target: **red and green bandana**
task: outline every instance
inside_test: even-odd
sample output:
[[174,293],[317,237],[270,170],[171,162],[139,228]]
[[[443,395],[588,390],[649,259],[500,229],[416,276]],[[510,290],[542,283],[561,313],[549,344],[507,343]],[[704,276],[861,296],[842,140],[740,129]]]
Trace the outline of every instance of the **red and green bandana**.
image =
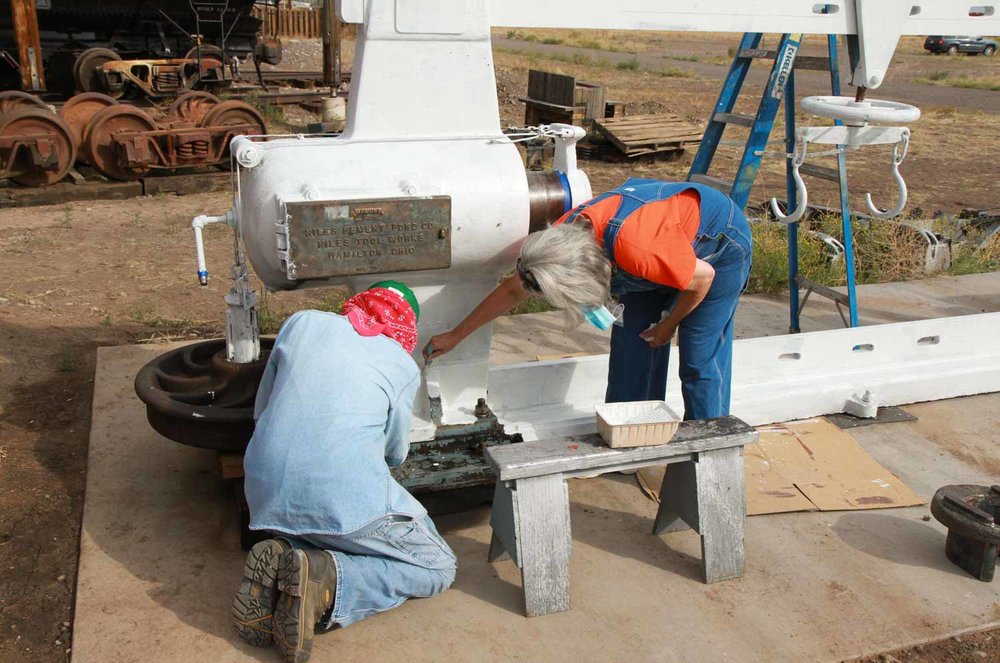
[[415,350],[418,336],[416,315],[412,307],[400,293],[395,290],[381,287],[374,287],[355,295],[345,301],[341,314],[346,316],[356,331],[362,336],[371,336],[384,335],[397,342],[410,354]]

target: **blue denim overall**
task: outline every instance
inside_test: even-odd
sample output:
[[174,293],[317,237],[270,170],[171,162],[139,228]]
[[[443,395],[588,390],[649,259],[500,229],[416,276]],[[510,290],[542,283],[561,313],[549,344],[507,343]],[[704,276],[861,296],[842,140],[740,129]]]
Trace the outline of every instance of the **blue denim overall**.
[[[645,204],[666,199],[689,189],[695,189],[700,197],[700,226],[692,245],[697,258],[709,263],[715,270],[715,277],[705,299],[679,325],[679,368],[686,419],[712,418],[729,415],[732,371],[733,321],[738,300],[748,281],[752,255],[751,231],[745,217],[728,196],[704,185],[683,182],[671,183],[648,179],[631,178],[621,186],[598,197],[573,210],[566,222],[574,221],[581,210],[609,196],[621,195],[621,203],[614,217],[607,225],[603,239],[606,254],[613,264],[616,239],[621,228],[638,208]],[[610,290],[624,306],[623,326],[614,326],[611,338],[607,402],[620,402],[665,399],[670,345],[653,349],[639,336],[651,325],[659,322],[663,313],[672,309],[679,290],[631,275],[615,265]]]

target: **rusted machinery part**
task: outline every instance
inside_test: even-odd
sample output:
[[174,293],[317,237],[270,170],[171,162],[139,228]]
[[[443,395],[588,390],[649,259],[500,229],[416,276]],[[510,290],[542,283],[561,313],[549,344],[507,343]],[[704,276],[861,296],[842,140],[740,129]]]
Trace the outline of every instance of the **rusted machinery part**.
[[119,103],[116,99],[102,93],[94,92],[86,92],[74,96],[67,100],[60,110],[59,115],[69,128],[75,144],[78,146],[78,158],[85,163],[90,162],[83,143],[85,131],[94,115],[105,108]]
[[246,125],[253,125],[255,129],[246,135],[263,135],[267,133],[266,125],[263,117],[259,111],[245,102],[237,100],[227,100],[215,106],[204,115],[199,123],[200,127],[212,127]]
[[1000,524],[996,521],[1000,513],[1000,486],[991,487],[974,485],[949,485],[937,490],[932,499],[930,509],[935,518],[949,529],[963,536],[991,544],[1000,544]]
[[40,108],[49,111],[49,106],[37,96],[17,90],[0,91],[0,113],[4,113],[15,108],[19,107]]
[[169,114],[187,122],[198,124],[209,110],[222,102],[219,97],[211,93],[203,91],[189,91],[177,97],[169,107]]
[[132,105],[118,104],[104,109],[94,115],[84,133],[83,144],[91,165],[99,172],[109,178],[119,180],[127,180],[136,179],[144,173],[146,169],[135,169],[121,163],[119,151],[113,139],[115,133],[126,132],[152,131],[157,129],[155,121],[146,113]]
[[[213,44],[201,44],[201,52],[202,60],[212,59],[220,63],[223,61],[223,54],[221,48]],[[190,59],[196,60],[198,57],[198,47],[194,46],[188,50],[184,57]],[[233,56],[227,56],[227,61],[231,61]]]
[[[78,89],[85,92],[100,92],[109,93],[104,87],[103,82],[97,71],[99,67],[107,62],[122,59],[115,51],[105,48],[96,47],[85,50],[76,60],[73,66],[73,77]],[[115,98],[122,96],[122,91],[117,91],[110,94]]]
[[[19,107],[0,115],[0,146],[17,144],[17,148],[11,147],[0,148],[0,174],[23,186],[42,186],[58,182],[66,176],[75,162],[77,151],[70,129],[60,118],[49,110],[32,107]],[[24,138],[23,142],[12,143],[9,139]],[[41,164],[35,160],[42,160],[47,163]],[[37,141],[44,140],[44,145]]]
[[216,339],[188,345],[163,354],[152,360],[139,371],[134,382],[136,394],[146,404],[148,421],[157,432],[171,440],[192,446],[231,452],[243,452],[254,430],[253,405],[257,389],[274,340],[261,338],[261,359],[248,364],[233,364],[225,358],[225,339]]

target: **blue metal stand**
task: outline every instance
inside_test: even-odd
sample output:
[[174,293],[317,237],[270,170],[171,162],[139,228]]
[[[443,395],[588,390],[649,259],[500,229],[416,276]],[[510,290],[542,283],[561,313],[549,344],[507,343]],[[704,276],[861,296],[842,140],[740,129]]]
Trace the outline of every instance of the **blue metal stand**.
[[[759,49],[763,33],[745,33],[742,39],[688,175],[688,181],[708,184],[730,195],[741,208],[745,207],[768,142],[780,104],[785,100],[785,154],[795,153],[795,62],[801,42],[802,34],[783,34],[775,51]],[[838,169],[814,167],[800,170],[801,175],[813,175],[838,182],[839,188],[848,293],[847,297],[800,278],[798,247],[799,230],[797,222],[788,225],[790,333],[800,332],[800,310],[811,292],[834,298],[845,324],[853,327],[858,325],[852,231],[844,147],[838,146]],[[707,175],[725,129],[729,125],[749,127],[750,132],[733,182]],[[732,112],[754,58],[774,58],[774,64],[755,116]],[[837,36],[827,35],[832,96],[841,96]],[[797,198],[791,159],[786,157],[787,210],[796,207]],[[841,304],[848,304],[849,319],[843,316]],[[799,287],[806,287],[806,295],[800,299]]]
[[[837,160],[838,164],[839,187],[842,221],[842,233],[845,252],[846,279],[848,291],[849,305],[849,320],[851,328],[858,326],[858,317],[855,278],[855,258],[853,250],[853,238],[851,213],[849,203],[845,148],[841,144],[838,148]],[[832,96],[841,96],[841,88],[837,39],[837,35],[827,35],[830,63]],[[835,124],[839,126],[843,125],[842,120],[836,120]]]

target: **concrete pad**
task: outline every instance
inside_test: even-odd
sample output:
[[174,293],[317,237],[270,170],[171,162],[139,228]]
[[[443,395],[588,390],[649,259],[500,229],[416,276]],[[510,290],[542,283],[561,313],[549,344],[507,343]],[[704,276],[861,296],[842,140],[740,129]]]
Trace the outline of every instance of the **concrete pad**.
[[[650,536],[655,505],[643,497],[630,476],[571,481],[574,552],[571,563],[572,611],[535,619],[523,618],[519,573],[511,562],[487,564],[488,510],[481,509],[438,519],[439,528],[459,556],[459,573],[453,588],[438,598],[418,601],[317,639],[314,661],[529,661],[664,660],[711,661],[837,660],[970,629],[1000,625],[999,586],[977,582],[944,558],[944,530],[935,521],[925,522],[926,507],[867,512],[785,514],[750,518],[747,529],[747,571],[743,578],[709,586],[698,581],[700,542],[692,532]],[[234,497],[215,474],[213,454],[166,441],[151,430],[132,388],[133,376],[161,347],[133,346],[99,349],[74,632],[73,660],[78,663],[126,661],[277,661],[276,653],[243,645],[229,624],[229,603],[241,571]],[[995,483],[1000,423],[1000,394],[914,406],[919,422],[880,425],[851,431],[864,447],[926,500],[943,483]]]

